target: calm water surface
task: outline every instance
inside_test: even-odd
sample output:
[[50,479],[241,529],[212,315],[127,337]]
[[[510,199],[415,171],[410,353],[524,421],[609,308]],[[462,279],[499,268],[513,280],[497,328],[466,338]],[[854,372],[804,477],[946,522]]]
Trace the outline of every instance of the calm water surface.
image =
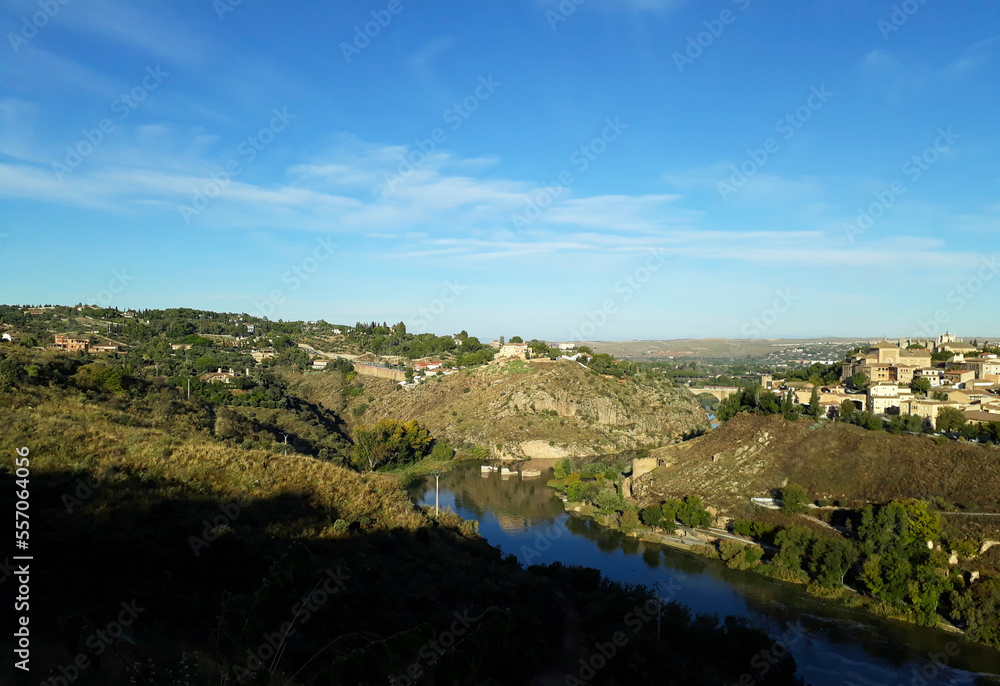
[[[671,583],[676,599],[698,613],[742,616],[777,639],[799,623],[806,633],[793,639],[790,646],[802,677],[812,685],[914,686],[1000,683],[1000,652],[965,641],[953,634],[877,618],[809,595],[800,587],[775,581],[751,573],[729,570],[720,562],[659,545],[644,543],[598,526],[593,520],[567,515],[554,491],[544,485],[553,475],[549,466],[538,479],[504,478],[498,473],[483,475],[478,464],[463,464],[440,477],[440,508],[450,508],[463,517],[480,521],[480,534],[504,552],[516,555],[523,564],[559,562],[596,568],[610,578],[624,583],[652,585],[661,580]],[[429,477],[412,488],[413,499],[422,504],[434,506],[434,477]],[[933,653],[946,658],[948,667],[937,667],[930,658]]]

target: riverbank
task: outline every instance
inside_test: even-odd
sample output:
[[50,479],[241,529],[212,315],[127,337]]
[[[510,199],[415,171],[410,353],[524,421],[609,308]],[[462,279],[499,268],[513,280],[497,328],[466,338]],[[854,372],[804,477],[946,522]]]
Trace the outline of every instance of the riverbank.
[[[765,546],[754,540],[704,529],[688,529],[680,526],[678,532],[672,534],[642,525],[629,531],[622,531],[617,516],[602,514],[595,506],[582,502],[569,502],[563,495],[557,494],[567,512],[572,516],[590,519],[599,526],[637,540],[663,546],[727,563],[728,568],[743,572],[751,572],[762,577],[803,588],[809,594],[827,600],[836,601],[846,608],[863,610],[875,617],[917,626],[924,626],[913,612],[901,611],[896,606],[865,595],[845,584],[836,589],[825,588],[813,582],[808,575],[768,563],[757,563],[744,567],[730,565],[721,552],[719,544],[726,539],[745,546],[755,546],[764,550]],[[967,632],[957,627],[942,617],[933,628],[956,635],[967,636]]]
[[[465,464],[440,477],[440,507],[479,522],[478,532],[505,557],[515,557],[525,567],[558,563],[590,567],[623,584],[673,589],[670,596],[694,615],[734,616],[776,636],[795,626],[802,626],[808,638],[790,647],[805,682],[815,686],[841,686],[845,683],[908,684],[933,655],[952,645],[949,667],[940,669],[938,677],[926,679],[926,686],[950,686],[956,683],[992,683],[980,675],[1000,673],[1000,653],[957,635],[883,617],[845,602],[807,593],[805,584],[783,583],[764,574],[741,574],[727,566],[715,553],[712,558],[675,541],[660,541],[648,531],[630,537],[579,512],[569,512],[546,482],[554,476],[550,471],[539,480],[503,479],[496,473],[483,475],[476,465]],[[412,497],[419,503],[434,505],[435,479],[430,479],[412,490]]]

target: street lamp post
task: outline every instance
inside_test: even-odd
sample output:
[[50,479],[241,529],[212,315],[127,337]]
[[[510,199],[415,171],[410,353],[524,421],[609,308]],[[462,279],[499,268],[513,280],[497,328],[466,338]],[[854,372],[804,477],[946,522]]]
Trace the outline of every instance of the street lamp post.
[[439,479],[441,472],[440,470],[435,470],[431,473],[435,476],[436,485],[435,483],[435,515],[437,518],[439,511]]

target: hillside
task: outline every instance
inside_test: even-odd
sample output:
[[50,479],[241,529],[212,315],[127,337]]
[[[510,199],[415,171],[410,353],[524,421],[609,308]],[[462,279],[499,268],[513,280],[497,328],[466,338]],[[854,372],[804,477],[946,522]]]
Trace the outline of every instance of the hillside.
[[346,396],[335,374],[318,374],[290,377],[293,390],[342,415],[350,424],[372,423],[382,418],[416,419],[438,437],[444,438],[457,448],[485,447],[497,458],[548,458],[608,452],[669,443],[687,432],[707,428],[707,418],[692,395],[658,378],[629,379],[626,383],[601,376],[572,362],[551,362],[547,360],[488,365],[440,377],[406,390],[386,380],[360,376],[353,381],[356,389]]
[[[4,486],[0,504],[12,513],[15,448],[30,448],[31,552],[36,560],[31,575],[32,667],[41,676],[83,654],[90,664],[77,684],[130,683],[122,664],[140,662],[148,684],[152,671],[184,677],[184,655],[199,661],[201,674],[237,676],[251,650],[290,619],[297,627],[280,664],[271,668],[284,684],[300,667],[310,666],[294,683],[311,682],[319,668],[344,651],[344,645],[309,663],[333,637],[345,636],[346,647],[423,624],[446,627],[457,607],[477,616],[493,605],[515,607],[524,592],[557,615],[554,596],[540,583],[500,557],[455,517],[433,520],[414,507],[394,476],[359,473],[310,457],[234,448],[216,441],[204,408],[163,397],[82,402],[75,394],[43,389],[14,396],[0,394],[0,414],[7,428],[1,440],[0,482]],[[94,631],[119,614],[123,600],[142,609],[127,631],[128,643],[99,647]],[[534,645],[528,661],[538,665],[537,652],[552,649],[545,637],[557,624],[514,608],[512,618]],[[302,600],[335,577],[333,603],[320,598],[312,611],[295,617]],[[386,588],[394,588],[392,610],[370,611],[384,605]],[[2,602],[13,603],[11,583],[0,589]]]
[[[233,439],[244,430],[232,416],[254,408],[221,406],[154,379],[109,374],[110,368],[71,355],[37,354],[24,376],[15,357],[0,357],[7,384],[0,391],[0,508],[14,513],[16,500],[29,503],[31,537],[18,535],[30,560],[30,577],[0,577],[0,603],[13,608],[16,595],[30,596],[31,679],[91,686],[111,684],[381,684],[421,675],[421,684],[527,684],[533,675],[574,668],[597,641],[618,629],[623,616],[652,597],[647,592],[604,581],[597,572],[557,567],[526,569],[478,536],[476,523],[413,506],[396,475],[352,470],[269,441]],[[772,643],[769,637],[730,622],[695,627],[689,614],[665,609],[666,642],[637,634],[594,683],[721,683],[735,680],[755,653]],[[319,422],[323,418],[289,394],[276,399],[299,409],[275,421]],[[0,684],[23,680],[9,659],[0,670]],[[785,660],[778,684],[793,684],[794,662]],[[701,652],[726,654],[727,660],[682,661]],[[297,444],[312,450],[315,446],[303,437]],[[634,670],[641,654],[643,674]]]
[[936,441],[924,436],[898,436],[880,432],[870,432],[848,424],[825,422],[817,425],[805,419],[792,423],[780,416],[765,417],[741,414],[703,437],[657,450],[653,453],[665,466],[638,480],[638,493],[674,494],[699,493],[720,505],[767,495],[789,481],[806,487],[813,498],[850,504],[865,502],[887,502],[896,498],[934,499],[946,509],[1000,512],[1000,450],[969,444]]

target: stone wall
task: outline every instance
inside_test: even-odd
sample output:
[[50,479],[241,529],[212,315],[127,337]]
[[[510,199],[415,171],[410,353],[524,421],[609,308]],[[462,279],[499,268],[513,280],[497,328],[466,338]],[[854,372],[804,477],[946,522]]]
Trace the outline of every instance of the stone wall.
[[353,363],[354,370],[360,375],[371,376],[388,379],[398,382],[405,380],[405,372],[401,370],[391,369],[384,367],[359,363]]
[[658,459],[655,457],[649,457],[645,458],[634,458],[632,461],[632,478],[636,479],[643,475],[653,471],[658,467]]

